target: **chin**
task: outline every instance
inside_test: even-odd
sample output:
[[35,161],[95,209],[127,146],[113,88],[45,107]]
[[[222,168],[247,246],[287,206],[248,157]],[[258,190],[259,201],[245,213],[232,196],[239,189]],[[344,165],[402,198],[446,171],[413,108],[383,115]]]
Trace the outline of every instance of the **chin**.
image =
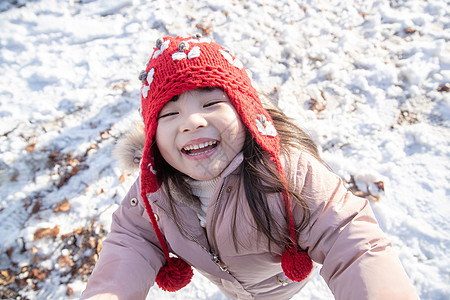
[[205,181],[213,179],[217,177],[222,173],[220,172],[211,172],[206,171],[204,172],[192,174],[187,174],[193,179],[199,181]]
[[196,175],[191,175],[190,177],[195,180],[200,181],[205,181],[210,180],[220,175],[215,176],[211,175],[209,176],[205,176],[205,174],[201,174],[203,175],[194,176]]

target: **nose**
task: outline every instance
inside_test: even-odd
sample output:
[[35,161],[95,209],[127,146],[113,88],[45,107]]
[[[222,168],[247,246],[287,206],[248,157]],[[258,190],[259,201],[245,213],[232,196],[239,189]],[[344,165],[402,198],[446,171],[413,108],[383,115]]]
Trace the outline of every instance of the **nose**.
[[180,128],[182,133],[183,132],[187,132],[194,131],[200,128],[208,126],[207,125],[207,121],[204,116],[200,113],[191,113],[185,117],[182,124]]

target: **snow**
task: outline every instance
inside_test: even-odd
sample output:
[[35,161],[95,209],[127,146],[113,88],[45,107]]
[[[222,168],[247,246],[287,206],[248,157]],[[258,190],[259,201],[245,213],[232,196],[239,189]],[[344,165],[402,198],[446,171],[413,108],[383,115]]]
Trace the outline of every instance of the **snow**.
[[[232,50],[251,72],[261,91],[278,99],[278,105],[311,135],[318,144],[325,162],[358,191],[368,197],[381,226],[389,237],[421,299],[450,299],[450,261],[448,257],[450,245],[449,203],[450,189],[450,6],[442,0],[304,1],[279,0],[253,1],[221,1],[213,4],[209,1],[71,0],[53,0],[15,1],[0,2],[0,239],[0,264],[3,298],[26,297],[30,299],[53,299],[78,298],[84,288],[87,271],[81,268],[81,262],[92,263],[96,248],[89,245],[89,235],[100,240],[109,228],[112,214],[136,176],[120,170],[111,158],[111,152],[118,137],[126,132],[139,117],[140,72],[145,66],[157,38],[167,35],[189,35],[199,32]],[[226,299],[214,285],[195,272],[193,282],[178,293],[167,293],[153,287],[147,299]],[[333,299],[332,295],[318,273],[296,299]],[[70,210],[54,211],[65,198],[70,202]],[[41,238],[36,235],[40,229],[49,234]],[[8,281],[7,274],[16,276],[16,282]],[[79,267],[74,275],[69,262]]]

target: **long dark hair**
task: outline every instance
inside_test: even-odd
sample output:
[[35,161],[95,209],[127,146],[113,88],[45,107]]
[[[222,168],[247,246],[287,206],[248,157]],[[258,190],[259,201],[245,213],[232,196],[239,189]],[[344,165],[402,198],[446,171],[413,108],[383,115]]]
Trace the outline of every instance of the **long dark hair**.
[[[289,194],[291,201],[295,201],[303,211],[304,220],[295,220],[297,232],[303,230],[309,222],[310,214],[305,196],[294,190],[288,177],[286,187],[275,166],[270,160],[267,153],[255,140],[246,128],[246,138],[243,149],[244,161],[241,167],[244,183],[246,199],[259,232],[266,236],[269,242],[269,249],[272,242],[278,245],[286,245],[290,240],[289,231],[280,224],[271,214],[267,200],[267,195],[274,193],[281,193],[284,189]],[[307,152],[320,160],[317,146],[308,135],[280,110],[274,107],[267,109],[273,120],[280,138],[281,148],[281,154],[290,165],[290,152],[294,149]],[[168,197],[171,210],[174,217],[179,218],[176,208],[176,203],[173,195],[177,194],[191,201],[199,203],[199,199],[192,195],[187,179],[190,178],[172,167],[163,159],[155,142],[152,143],[152,150],[158,179]],[[234,246],[238,252],[236,234],[236,213],[233,217],[232,227]]]

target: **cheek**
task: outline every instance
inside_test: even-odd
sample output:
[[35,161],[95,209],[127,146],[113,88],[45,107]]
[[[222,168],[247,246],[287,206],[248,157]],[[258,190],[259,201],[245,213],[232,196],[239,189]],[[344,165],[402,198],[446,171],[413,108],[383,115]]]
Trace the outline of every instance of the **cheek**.
[[[168,145],[168,139],[166,135],[164,132],[164,130],[160,130],[158,126],[155,137],[155,141],[159,151],[165,160],[169,152]],[[166,136],[166,138],[162,138],[165,137]]]
[[226,134],[227,138],[232,146],[234,152],[239,152],[242,150],[245,140],[245,126],[241,121],[240,119],[232,119],[234,120],[229,120],[227,124],[228,125],[228,129]]
[[239,148],[239,151],[242,151],[245,141],[246,133],[245,129],[245,125],[241,122],[239,122],[239,131],[236,138],[236,142]]
[[237,141],[238,142],[243,142],[243,141],[245,138],[245,128],[246,128],[242,121],[241,121],[239,117],[235,122],[235,133]]
[[229,138],[236,138],[240,137],[241,133],[244,132],[245,125],[242,122],[238,114],[233,110],[235,109],[231,109],[225,114],[222,115],[226,117],[224,117],[223,120],[223,125],[222,125],[225,130],[226,131]]

